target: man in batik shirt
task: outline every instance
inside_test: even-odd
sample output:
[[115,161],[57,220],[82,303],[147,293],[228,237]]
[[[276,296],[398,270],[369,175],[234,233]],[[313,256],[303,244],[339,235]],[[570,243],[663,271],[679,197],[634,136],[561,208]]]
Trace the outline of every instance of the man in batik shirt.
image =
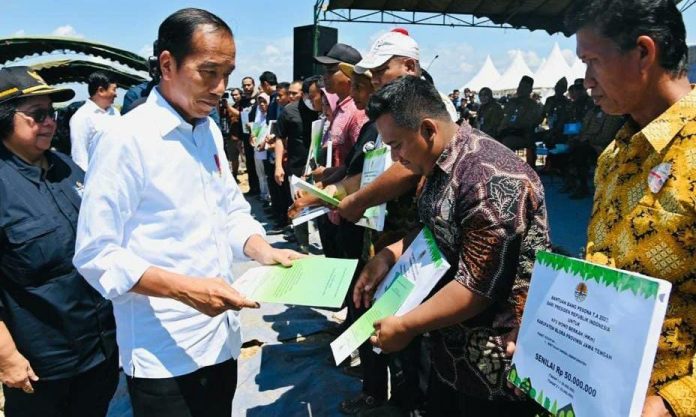
[[643,412],[644,417],[669,416],[696,417],[696,249],[696,92],[686,76],[687,51],[685,26],[681,14],[672,0],[622,1],[593,0],[578,3],[577,10],[572,11],[567,22],[570,29],[577,32],[577,53],[588,66],[584,85],[592,90],[592,96],[605,113],[612,115],[629,115],[629,119],[600,157],[595,177],[596,193],[588,234],[587,260],[671,281],[673,285]]
[[[536,408],[530,401],[519,401],[506,386],[505,379],[510,363],[505,351],[506,341],[519,325],[528,287],[535,251],[548,248],[547,219],[542,185],[531,167],[500,143],[464,123],[460,128],[451,120],[437,91],[432,85],[415,77],[402,77],[372,95],[367,114],[376,122],[384,143],[391,146],[392,158],[417,174],[427,178],[418,206],[420,222],[431,229],[441,250],[452,267],[428,300],[404,316],[386,318],[375,323],[376,334],[371,341],[385,352],[400,351],[417,335],[430,332],[433,342],[432,352],[433,370],[428,397],[429,415],[466,416],[533,416]],[[356,305],[369,303],[375,288],[415,236],[416,232],[384,249],[368,263],[360,277],[353,294]]]

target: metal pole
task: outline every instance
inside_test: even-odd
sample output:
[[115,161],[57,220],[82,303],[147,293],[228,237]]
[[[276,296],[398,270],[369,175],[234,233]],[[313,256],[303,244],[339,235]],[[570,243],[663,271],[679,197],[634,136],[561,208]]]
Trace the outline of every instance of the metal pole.
[[[313,32],[313,47],[312,45],[313,56],[318,56],[319,52],[319,34],[320,36],[319,26],[318,22],[323,5],[324,0],[316,0],[314,7]],[[313,73],[316,74],[317,72],[317,65],[314,61],[312,65]]]

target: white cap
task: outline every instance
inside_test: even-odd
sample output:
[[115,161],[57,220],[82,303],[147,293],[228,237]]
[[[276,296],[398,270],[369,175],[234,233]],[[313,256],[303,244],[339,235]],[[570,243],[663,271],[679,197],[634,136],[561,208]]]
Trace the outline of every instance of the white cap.
[[403,33],[403,30],[396,30],[387,33],[381,36],[375,42],[366,56],[359,62],[355,66],[355,72],[361,74],[368,70],[376,68],[382,65],[394,56],[402,56],[419,60],[419,47],[415,40],[408,35]]

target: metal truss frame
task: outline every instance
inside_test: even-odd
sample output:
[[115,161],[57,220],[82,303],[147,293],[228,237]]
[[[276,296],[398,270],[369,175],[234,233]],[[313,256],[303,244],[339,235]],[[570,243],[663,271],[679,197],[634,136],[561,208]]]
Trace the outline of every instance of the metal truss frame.
[[482,28],[512,29],[513,26],[505,24],[497,24],[486,18],[480,18],[470,15],[405,11],[395,11],[383,10],[375,11],[351,9],[329,10],[326,7],[328,0],[316,0],[314,11],[315,22],[354,23],[406,24],[436,26]]

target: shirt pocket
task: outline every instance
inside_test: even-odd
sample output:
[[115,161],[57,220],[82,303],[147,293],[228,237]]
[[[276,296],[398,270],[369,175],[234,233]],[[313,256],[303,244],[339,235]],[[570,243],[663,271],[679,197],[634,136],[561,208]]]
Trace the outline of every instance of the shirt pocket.
[[646,205],[640,202],[630,214],[630,230],[631,238],[634,243],[630,249],[634,256],[638,257],[649,270],[643,272],[655,277],[669,280],[685,276],[693,272],[690,254],[696,252],[696,217],[680,214],[654,206]]
[[8,245],[7,251],[2,257],[2,270],[18,284],[35,284],[43,280],[48,274],[43,273],[63,261],[62,257],[63,253],[57,231],[58,226],[54,221],[43,218],[29,218],[5,229]]

